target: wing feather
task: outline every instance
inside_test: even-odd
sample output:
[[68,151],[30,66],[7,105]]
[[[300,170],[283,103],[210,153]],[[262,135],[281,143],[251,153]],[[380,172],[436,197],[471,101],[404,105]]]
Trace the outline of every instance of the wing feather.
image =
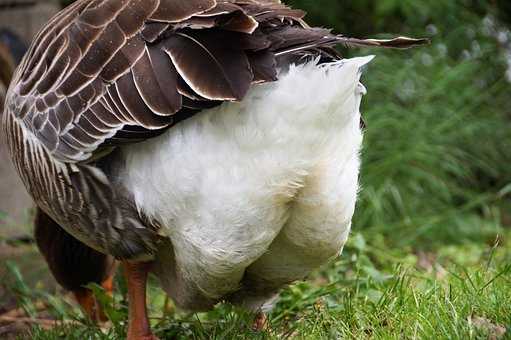
[[[138,92],[145,103],[156,115],[169,116],[177,112],[181,107],[181,98],[176,89],[176,76],[174,71],[168,66],[172,66],[171,62],[165,63],[161,58],[166,56],[161,55],[154,51],[152,56],[148,49],[133,67],[132,72],[135,85]],[[158,72],[163,72],[163,76],[157,77]],[[164,84],[161,86],[159,80]]]
[[155,79],[160,89],[162,95],[172,109],[175,114],[181,107],[182,99],[177,90],[177,72],[173,64],[170,59],[163,50],[149,45],[148,50],[150,62]]
[[274,54],[268,51],[261,51],[248,54],[248,58],[254,75],[254,82],[269,82],[277,80],[277,62]]
[[140,33],[143,39],[149,43],[153,43],[159,36],[169,28],[170,24],[166,23],[154,22],[149,22],[145,24]]
[[197,14],[205,12],[215,7],[217,3],[215,0],[198,0],[176,1],[161,0],[158,9],[151,15],[150,19],[154,21],[159,21],[163,22],[174,23],[186,20]]
[[89,4],[85,10],[80,16],[80,20],[92,26],[99,27],[105,26],[114,20],[124,7],[128,6],[129,0],[95,0],[89,2]]
[[117,22],[114,21],[108,25],[95,41],[91,47],[87,52],[77,67],[77,70],[86,75],[95,76],[103,69],[114,55],[126,44],[127,40],[126,36]]
[[122,127],[124,120],[113,114],[111,110],[106,107],[104,103],[105,99],[99,101],[93,105],[89,108],[90,116],[90,120],[94,119],[98,119],[98,125],[101,124],[110,128],[110,130],[115,131]]
[[53,18],[45,28],[37,35],[14,80],[16,84],[8,101],[16,116],[57,159],[70,163],[86,161],[103,147],[142,140],[153,136],[201,110],[218,105],[223,101],[238,101],[244,97],[252,84],[277,80],[278,67],[300,59],[304,55],[322,55],[328,58],[338,58],[338,54],[329,52],[335,44],[374,46],[400,48],[421,44],[425,41],[401,37],[389,40],[362,40],[333,35],[327,30],[308,27],[302,19],[305,13],[288,7],[276,0],[78,0]]
[[117,23],[123,32],[128,38],[140,32],[140,28],[142,27],[149,16],[158,8],[159,2],[158,0],[131,0],[127,6],[123,9],[115,19]]
[[124,46],[118,51],[110,61],[102,70],[99,76],[101,79],[108,83],[113,83],[120,77],[129,71],[132,65],[136,63],[142,56],[145,50],[145,41],[139,36],[134,36],[128,40]]
[[[163,47],[170,57],[178,72],[183,79],[196,93],[205,98],[212,100],[240,100],[246,93],[253,77],[248,62],[246,55],[243,51],[234,50],[219,49],[208,41],[202,40],[199,37],[184,33],[177,33],[165,41]],[[207,73],[203,72],[208,69]]]
[[146,105],[135,84],[135,81],[132,73],[128,73],[120,78],[113,87],[111,87],[113,94],[117,95],[120,101],[117,105],[124,106],[125,110],[130,116],[132,121],[147,129],[159,129],[169,125],[169,118],[159,116],[154,114],[154,112]]

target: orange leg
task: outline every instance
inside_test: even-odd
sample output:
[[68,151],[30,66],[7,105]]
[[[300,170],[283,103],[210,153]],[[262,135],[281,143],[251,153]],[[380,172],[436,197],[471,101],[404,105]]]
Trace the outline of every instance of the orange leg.
[[261,332],[267,330],[268,330],[268,318],[266,314],[263,312],[261,311],[256,314],[254,322],[252,327],[254,331]]
[[[91,290],[86,288],[83,288],[78,290],[72,291],[75,298],[80,305],[85,314],[93,321],[97,323],[107,322],[108,320],[103,310]],[[101,285],[105,291],[109,296],[113,296],[114,271],[113,269],[110,275]]]
[[158,338],[152,334],[147,314],[146,299],[146,286],[148,273],[151,265],[150,263],[138,263],[125,261],[127,262],[123,262],[125,274],[127,281],[129,309],[128,340],[158,340]]
[[110,275],[105,281],[103,281],[101,285],[105,291],[109,296],[113,296],[114,284],[114,274]]
[[81,307],[83,311],[92,321],[96,322],[100,321],[100,315],[99,307],[96,302],[96,300],[91,290],[84,288],[82,289],[73,291],[73,295]]
[[118,264],[116,261],[112,261],[112,263],[109,269],[108,269],[106,278],[101,284],[102,287],[108,296],[112,297],[113,296],[114,288],[114,282],[115,274],[117,270],[118,266]]

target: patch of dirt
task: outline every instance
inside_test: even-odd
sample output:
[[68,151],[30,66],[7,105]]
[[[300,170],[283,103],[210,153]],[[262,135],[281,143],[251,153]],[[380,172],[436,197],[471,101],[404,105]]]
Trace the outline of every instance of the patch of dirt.
[[16,283],[15,279],[8,267],[8,263],[13,263],[19,271],[23,277],[24,283],[30,288],[42,288],[48,291],[55,291],[57,284],[49,272],[47,265],[35,246],[31,245],[23,246],[11,246],[4,243],[0,243],[0,313],[4,312],[13,308],[16,304],[16,298],[13,294],[12,291]]
[[469,324],[472,324],[475,328],[488,334],[488,340],[496,340],[501,339],[505,336],[507,331],[505,327],[501,325],[495,323],[488,319],[482,317],[476,316],[470,316],[468,319]]
[[423,270],[429,274],[435,274],[435,276],[439,281],[446,277],[447,273],[444,267],[437,262],[437,255],[430,252],[426,252],[420,251],[416,254],[417,258],[417,263],[416,265],[419,270]]

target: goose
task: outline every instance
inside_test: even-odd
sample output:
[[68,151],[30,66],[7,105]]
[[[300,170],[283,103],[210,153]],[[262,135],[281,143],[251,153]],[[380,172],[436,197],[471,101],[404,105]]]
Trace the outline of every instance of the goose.
[[[360,112],[361,97],[367,92],[360,82],[361,71],[373,56],[343,59],[335,45],[404,48],[422,45],[428,40],[403,37],[387,40],[347,38],[325,29],[311,27],[303,20],[305,13],[274,0],[78,0],[53,17],[35,38],[16,71],[8,91],[2,121],[3,132],[16,169],[39,209],[35,227],[38,243],[59,283],[77,292],[84,281],[107,282],[111,276],[114,259],[121,262],[127,280],[129,308],[128,339],[156,339],[148,323],[145,292],[148,273],[152,272],[177,306],[190,311],[207,311],[223,300],[263,315],[271,308],[281,288],[300,279],[341,252],[349,234],[358,191],[359,153],[363,136]],[[81,300],[82,306],[90,302],[89,296]]]

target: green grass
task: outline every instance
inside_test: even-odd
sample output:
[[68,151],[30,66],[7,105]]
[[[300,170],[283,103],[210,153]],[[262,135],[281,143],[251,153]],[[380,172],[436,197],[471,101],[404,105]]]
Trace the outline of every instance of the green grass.
[[[440,247],[437,252],[414,255],[406,249],[385,248],[381,240],[375,243],[364,238],[362,234],[354,234],[343,256],[311,277],[309,281],[296,284],[283,291],[281,299],[270,316],[270,330],[258,333],[251,330],[252,316],[227,305],[220,305],[213,312],[201,314],[188,314],[180,312],[163,312],[164,296],[154,285],[150,290],[150,304],[153,327],[157,335],[164,339],[279,339],[286,337],[297,339],[400,339],[404,338],[445,339],[486,339],[494,336],[511,338],[511,233],[506,233],[493,245],[470,243]],[[46,299],[53,307],[50,312],[57,318],[78,321],[72,326],[61,325],[50,331],[34,328],[30,331],[32,339],[121,339],[125,336],[126,306],[123,300],[123,281],[118,279],[119,291],[111,301],[98,291],[99,297],[103,299],[114,326],[106,330],[101,330],[85,321],[75,307],[55,296],[42,294],[18,284],[18,293],[25,306],[30,310],[30,300],[36,297]]]

